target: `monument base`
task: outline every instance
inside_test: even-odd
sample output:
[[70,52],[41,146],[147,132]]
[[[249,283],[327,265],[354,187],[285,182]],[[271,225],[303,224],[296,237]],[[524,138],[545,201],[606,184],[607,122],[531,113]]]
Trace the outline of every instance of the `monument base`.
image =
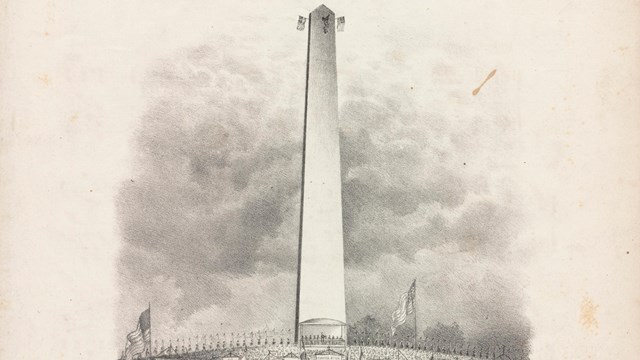
[[317,318],[304,321],[299,324],[299,345],[305,349],[313,352],[334,349],[345,349],[347,342],[347,328],[345,323],[337,320],[322,318]]

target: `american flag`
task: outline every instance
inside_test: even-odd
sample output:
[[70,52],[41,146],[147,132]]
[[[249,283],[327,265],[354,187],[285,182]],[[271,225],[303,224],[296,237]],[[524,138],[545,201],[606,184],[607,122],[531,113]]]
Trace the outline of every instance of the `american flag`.
[[344,31],[345,21],[345,17],[343,16],[336,18],[337,22],[337,30],[338,32],[342,32]]
[[297,26],[297,30],[301,31],[305,29],[305,24],[307,19],[305,17],[301,16],[300,15],[298,21]]
[[150,325],[150,308],[141,313],[136,330],[135,330],[127,335],[127,345],[125,351],[125,359],[128,360],[138,357],[144,356],[151,351],[150,346],[150,338],[151,334]]
[[408,291],[402,295],[397,307],[392,316],[393,323],[392,328],[392,335],[394,335],[397,328],[398,327],[406,322],[407,315],[412,314],[415,310],[416,281],[415,278]]

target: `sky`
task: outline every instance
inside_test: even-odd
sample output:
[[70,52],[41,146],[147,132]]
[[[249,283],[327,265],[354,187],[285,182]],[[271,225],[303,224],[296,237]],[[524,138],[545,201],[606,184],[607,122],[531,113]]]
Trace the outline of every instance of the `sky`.
[[[476,98],[471,93],[498,64],[479,61],[485,43],[467,45],[465,38],[438,38],[433,24],[410,24],[402,17],[409,9],[373,14],[339,13],[346,16],[348,25],[337,41],[347,309],[349,323],[371,314],[387,325],[401,293],[417,278],[418,328],[458,322],[469,339],[486,343],[494,341],[524,348],[531,332],[524,314],[519,264],[527,260],[527,245],[519,239],[526,220],[521,208],[516,178],[509,171],[520,164],[514,137],[518,121],[508,83],[500,78],[509,76],[509,70],[497,69],[498,74]],[[142,84],[146,104],[132,139],[134,170],[122,183],[117,199],[117,213],[124,244],[118,266],[121,287],[120,328],[124,334],[142,305],[152,302],[156,340],[213,333],[293,327],[299,212],[306,36],[294,28],[297,13],[281,17],[266,15],[229,20],[228,31],[215,32],[196,46],[177,46],[174,51],[149,63]],[[413,10],[429,14],[428,6],[416,6]],[[508,46],[497,51],[511,57]]]
[[[293,317],[306,34],[295,30],[297,19],[320,4],[312,1],[28,0],[2,2],[0,9],[0,327],[0,358],[114,359],[139,315],[151,301],[154,338],[158,340],[226,331],[292,327]],[[533,359],[637,358],[638,348],[638,223],[640,196],[639,86],[638,1],[565,0],[413,1],[373,1],[327,1],[327,6],[346,19],[345,31],[338,34],[337,49],[342,151],[347,313],[350,323],[370,314],[386,322],[401,293],[417,278],[418,318],[422,327],[457,321],[468,339],[482,339],[495,334],[530,340]],[[494,68],[496,74],[475,97],[472,92]]]

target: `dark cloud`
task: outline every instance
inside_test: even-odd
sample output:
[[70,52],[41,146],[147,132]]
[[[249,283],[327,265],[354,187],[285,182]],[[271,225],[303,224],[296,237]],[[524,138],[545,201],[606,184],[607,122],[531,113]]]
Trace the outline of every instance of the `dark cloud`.
[[[268,64],[258,64],[251,52],[236,44],[228,44],[224,53],[209,45],[191,49],[155,65],[144,84],[149,102],[135,137],[135,172],[123,184],[117,202],[124,243],[119,265],[122,289],[141,287],[152,280],[159,284],[158,296],[179,292],[174,305],[164,310],[175,312],[174,321],[186,321],[192,315],[201,320],[216,309],[236,310],[241,302],[230,285],[251,279],[273,279],[273,289],[294,289],[297,249],[302,123],[303,72],[294,81],[282,82],[289,68],[304,68],[304,63],[288,63],[280,58],[268,58]],[[507,189],[492,188],[491,163],[482,155],[503,144],[484,143],[480,152],[474,145],[479,137],[503,136],[504,118],[494,131],[486,117],[469,120],[470,126],[462,128],[443,116],[421,109],[395,84],[374,83],[368,87],[350,86],[341,96],[341,135],[344,225],[348,288],[347,309],[350,320],[371,313],[381,318],[390,312],[400,291],[404,291],[401,279],[417,276],[433,291],[425,302],[451,308],[449,317],[431,321],[457,322],[478,339],[504,330],[526,342],[529,330],[521,314],[521,300],[514,289],[500,284],[512,284],[516,275],[510,267],[500,265],[508,253],[509,244],[518,234],[520,217],[517,204]],[[293,307],[291,293],[281,294],[274,290],[265,301],[285,312]],[[380,305],[362,299],[380,298]],[[368,277],[378,279],[366,287]],[[262,321],[257,311],[254,321]]]
[[[489,191],[482,176],[466,169],[466,163],[476,159],[467,139],[477,129],[452,129],[443,127],[440,120],[421,116],[410,106],[400,106],[401,101],[389,98],[379,99],[379,95],[363,89],[354,89],[355,101],[347,94],[342,106],[341,119],[344,129],[341,135],[344,209],[347,262],[353,265],[373,262],[383,254],[397,254],[409,261],[418,250],[450,242],[459,244],[462,251],[479,250],[480,256],[499,256],[505,248],[504,243],[517,234],[512,222],[518,217],[518,211],[510,205],[487,199],[465,206],[464,202],[471,195],[488,195]],[[461,212],[457,219],[445,219],[440,212],[432,212],[419,221],[420,226],[415,227],[415,218],[405,219],[405,217],[418,211],[421,206],[436,206],[442,209]],[[430,140],[450,136],[455,139],[445,150],[433,144]]]
[[[120,262],[123,286],[137,282],[143,283],[155,276],[162,275],[175,279],[176,285],[184,294],[178,317],[185,317],[204,307],[231,301],[231,294],[221,277],[246,276],[255,273],[260,262],[285,271],[292,271],[297,263],[295,257],[296,229],[282,226],[293,200],[299,197],[300,142],[298,138],[301,131],[293,119],[299,118],[298,110],[289,106],[279,106],[275,100],[277,84],[247,59],[238,59],[215,53],[210,47],[200,47],[159,63],[149,74],[146,86],[150,101],[136,136],[136,169],[130,180],[123,183],[118,200],[118,209],[122,233],[126,243]],[[283,244],[282,238],[287,238],[290,244]]]

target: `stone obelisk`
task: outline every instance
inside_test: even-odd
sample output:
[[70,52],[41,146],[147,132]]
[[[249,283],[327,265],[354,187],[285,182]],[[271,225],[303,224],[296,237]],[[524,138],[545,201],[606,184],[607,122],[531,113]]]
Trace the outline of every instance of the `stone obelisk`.
[[322,335],[338,337],[346,340],[346,320],[344,284],[343,229],[342,220],[341,181],[337,83],[335,14],[326,6],[322,5],[309,14],[306,94],[304,128],[300,235],[299,242],[299,261],[296,318],[296,340],[305,336]]

